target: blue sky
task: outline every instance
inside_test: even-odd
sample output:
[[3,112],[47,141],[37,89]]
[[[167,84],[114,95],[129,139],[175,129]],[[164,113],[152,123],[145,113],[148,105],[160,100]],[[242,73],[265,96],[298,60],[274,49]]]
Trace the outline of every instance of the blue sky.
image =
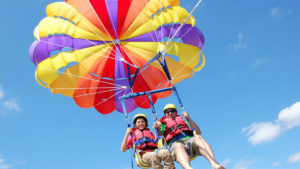
[[[186,109],[201,128],[204,137],[211,145],[218,161],[233,169],[300,169],[300,163],[300,77],[299,30],[300,2],[296,0],[255,0],[251,1],[231,0],[203,0],[195,14],[197,25],[204,33],[206,41],[203,51],[207,60],[205,67],[192,78],[184,81],[177,86]],[[0,10],[1,23],[0,30],[1,34],[0,79],[0,169],[64,169],[68,168],[77,169],[100,169],[104,168],[115,169],[130,169],[130,152],[120,153],[120,146],[126,127],[123,115],[117,112],[105,116],[100,114],[93,109],[83,109],[76,106],[72,99],[61,95],[54,95],[47,89],[40,86],[35,82],[34,75],[35,67],[31,62],[28,55],[28,49],[33,40],[33,29],[45,15],[46,5],[54,1],[47,0],[39,1],[3,1]],[[194,168],[210,168],[207,162],[202,156],[191,162]],[[176,102],[176,98],[172,97],[160,100],[156,106],[157,110],[161,110],[165,103]],[[191,10],[196,0],[183,0],[182,5]],[[139,109],[131,115],[141,112],[148,113],[151,120],[150,110],[143,110]]]

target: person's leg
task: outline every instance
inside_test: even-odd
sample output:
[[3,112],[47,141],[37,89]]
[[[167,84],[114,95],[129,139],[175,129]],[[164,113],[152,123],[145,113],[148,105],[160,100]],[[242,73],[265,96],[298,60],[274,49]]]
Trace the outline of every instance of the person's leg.
[[165,169],[175,169],[175,167],[174,163],[173,158],[170,153],[167,149],[160,149],[156,150],[157,153],[159,158],[164,162],[164,165]]
[[210,155],[211,157],[215,158],[214,154],[211,147],[201,135],[197,135],[194,137],[199,137],[200,140],[203,145],[203,146],[207,151]]
[[146,153],[142,155],[142,160],[144,163],[151,164],[153,169],[163,169],[163,164],[162,166],[161,161],[157,155],[155,151],[153,152],[146,152]]
[[194,135],[194,140],[197,147],[201,155],[205,157],[208,160],[212,167],[212,169],[225,169],[225,167],[221,165],[216,161],[214,155],[213,157],[213,153],[211,156],[212,151],[210,147],[210,153],[209,151],[205,144],[201,139],[202,137],[198,135],[196,135],[195,137]]
[[192,169],[190,162],[190,159],[186,151],[184,144],[180,143],[181,142],[176,142],[174,146],[176,157],[176,161],[185,169]]

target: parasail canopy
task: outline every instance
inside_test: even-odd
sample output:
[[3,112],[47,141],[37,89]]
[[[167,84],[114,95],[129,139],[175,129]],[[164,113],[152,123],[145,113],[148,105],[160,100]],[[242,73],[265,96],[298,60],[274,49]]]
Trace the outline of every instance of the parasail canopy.
[[[52,93],[59,93],[73,98],[77,105],[84,108],[95,107],[101,114],[108,114],[116,110],[123,112],[119,97],[132,93],[150,91],[170,87],[184,79],[191,77],[204,66],[204,58],[202,50],[204,43],[204,37],[201,31],[195,27],[195,20],[193,16],[189,17],[189,12],[179,5],[179,0],[66,0],[66,2],[57,2],[48,5],[46,9],[47,16],[40,22],[33,32],[36,39],[31,46],[29,52],[31,59],[36,66],[35,76],[38,83],[42,86],[49,88]],[[127,112],[131,112],[137,108],[151,108],[146,96],[140,96],[125,100]],[[171,95],[170,91],[150,95],[154,104],[159,99]],[[164,66],[167,67],[167,74]]]

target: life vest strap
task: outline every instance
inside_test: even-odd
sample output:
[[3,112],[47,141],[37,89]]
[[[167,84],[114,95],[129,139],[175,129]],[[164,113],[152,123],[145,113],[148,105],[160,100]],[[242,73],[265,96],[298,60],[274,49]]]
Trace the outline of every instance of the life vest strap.
[[176,129],[180,129],[185,128],[185,125],[183,124],[177,124],[176,126],[169,128],[164,132],[164,135],[167,135],[171,132],[175,131]]

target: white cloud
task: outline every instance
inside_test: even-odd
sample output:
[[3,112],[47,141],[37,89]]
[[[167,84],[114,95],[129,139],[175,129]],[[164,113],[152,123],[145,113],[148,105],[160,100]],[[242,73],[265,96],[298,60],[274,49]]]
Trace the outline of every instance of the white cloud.
[[264,64],[270,61],[269,60],[268,58],[258,58],[251,66],[252,68],[256,68],[262,65],[263,64]]
[[276,167],[279,166],[280,162],[278,161],[277,161],[273,163],[272,166],[272,167]]
[[17,103],[16,99],[12,98],[11,99],[4,102],[3,105],[6,109],[11,110],[20,111],[19,105]]
[[12,98],[8,99],[5,97],[5,93],[2,86],[1,85],[0,83],[0,116],[4,116],[8,114],[9,112],[14,111],[20,111],[21,109],[15,98]]
[[278,118],[276,122],[279,123],[281,123],[289,129],[292,128],[296,127],[300,125],[300,101],[291,106],[284,109],[280,112]]
[[11,167],[7,164],[0,164],[0,169],[9,169]]
[[232,48],[233,48],[234,51],[236,51],[240,49],[246,48],[247,47],[247,43],[245,42],[244,41],[244,35],[242,33],[238,33],[237,36],[237,42],[235,43],[231,43],[228,45]]
[[249,136],[248,141],[254,145],[270,141],[277,137],[280,134],[281,130],[279,125],[274,124],[271,122],[261,122],[259,123],[254,123],[247,127],[242,129],[242,132],[247,132],[247,136]]
[[291,163],[295,163],[299,161],[300,161],[300,152],[297,153],[292,155],[288,158],[288,162]]
[[242,133],[244,133],[245,132],[248,137],[248,141],[253,145],[256,145],[262,143],[269,142],[273,140],[277,137],[283,132],[287,130],[291,129],[300,125],[300,101],[282,110],[279,114],[277,119],[273,122],[259,122],[253,123],[249,126],[242,129]]
[[275,7],[270,10],[270,13],[271,17],[276,18],[278,18],[279,19],[292,14],[293,12],[292,10],[288,9],[283,9],[279,6]]
[[0,98],[1,100],[4,96],[4,92],[1,85],[0,86]]
[[10,165],[9,165],[4,162],[5,161],[4,157],[3,159],[0,153],[0,169],[9,169],[10,167]]
[[221,162],[221,163],[223,166],[227,166],[231,161],[231,159],[226,159]]
[[277,7],[275,7],[270,10],[270,13],[272,17],[278,17],[283,15],[283,11],[281,10],[279,6]]
[[235,164],[233,169],[248,169],[252,168],[251,166],[256,163],[257,160],[255,159],[250,160],[246,159],[243,159],[239,161]]

